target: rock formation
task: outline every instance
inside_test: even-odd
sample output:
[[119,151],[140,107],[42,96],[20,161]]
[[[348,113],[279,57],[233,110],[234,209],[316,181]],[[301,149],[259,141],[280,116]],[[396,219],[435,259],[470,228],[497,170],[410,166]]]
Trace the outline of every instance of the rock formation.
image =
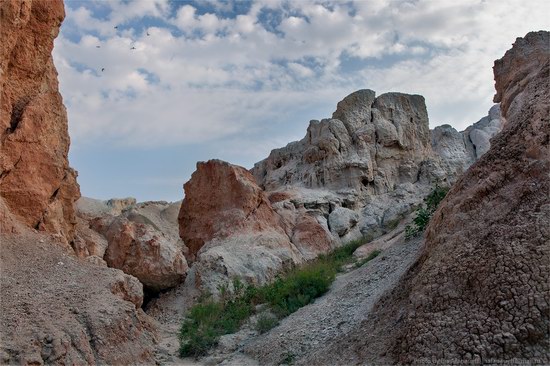
[[[188,248],[188,262],[195,262],[191,277],[199,287],[207,283],[215,290],[217,286],[235,275],[259,284],[283,268],[282,262],[296,263],[314,258],[346,242],[363,237],[375,238],[391,230],[422,201],[435,184],[449,185],[489,147],[489,140],[500,127],[499,106],[492,107],[489,115],[461,133],[448,126],[438,127],[432,133],[428,127],[428,118],[423,96],[389,93],[376,97],[373,90],[358,90],[340,101],[331,119],[310,122],[306,136],[301,140],[272,151],[268,158],[256,164],[250,173],[243,168],[216,160],[197,164],[197,170],[185,185],[185,197],[179,215],[180,235]],[[266,254],[277,250],[285,252],[272,257]]]
[[450,171],[463,172],[489,150],[490,146],[490,139],[496,135],[502,128],[502,120],[500,114],[500,107],[497,103],[489,110],[488,115],[472,125],[468,127],[465,131],[459,132],[449,125],[444,125],[436,127],[432,132],[432,148],[441,158],[446,170]]
[[285,217],[282,208],[300,204],[332,233],[332,240],[337,244],[362,237],[376,237],[390,230],[405,216],[418,205],[435,184],[449,185],[489,147],[489,140],[500,129],[499,106],[494,106],[488,115],[462,133],[447,125],[429,132],[427,112],[423,97],[398,93],[386,93],[376,98],[373,90],[359,90],[346,97],[339,103],[331,119],[310,122],[306,136],[302,140],[288,144],[283,148],[273,150],[268,158],[256,164],[252,171],[261,187],[272,194],[278,193],[277,212]]
[[216,294],[218,286],[228,282],[233,277],[237,276],[248,282],[255,283],[264,283],[290,265],[300,262],[299,252],[290,241],[280,224],[280,219],[272,207],[265,193],[259,188],[250,172],[242,168],[217,160],[213,160],[203,163],[198,163],[190,181],[185,184],[185,198],[182,203],[179,215],[180,234],[189,250],[188,259],[193,262],[193,277],[198,287],[207,289]]
[[[0,299],[0,364],[149,364],[155,361],[156,331],[150,319],[142,312],[143,287],[137,279],[118,270],[108,268],[100,256],[105,249],[90,230],[83,235],[80,244],[75,241],[76,219],[73,204],[80,194],[75,171],[69,168],[67,157],[69,142],[66,113],[58,90],[57,77],[51,54],[53,43],[65,14],[62,0],[9,0],[0,2],[0,130]],[[85,259],[79,259],[68,244],[81,251],[79,255],[90,255]]]
[[[422,255],[390,293],[379,302],[375,311],[361,329],[346,340],[347,350],[339,355],[338,361],[358,359],[362,362],[411,363],[531,363],[546,364],[550,362],[550,289],[548,280],[550,276],[550,117],[550,32],[531,32],[518,40],[502,59],[495,61],[494,71],[497,91],[495,101],[500,102],[505,122],[504,128],[491,142],[491,148],[455,184],[430,222]],[[334,360],[332,353],[342,345],[334,344],[326,348],[324,360]]]
[[512,49],[495,62],[496,102],[500,102],[506,123],[502,132],[493,140],[491,148],[455,185],[429,225],[424,252],[406,285],[411,308],[406,314],[402,334],[394,350],[400,361],[408,362],[424,358],[490,360],[539,360],[543,363],[550,362],[550,289],[548,279],[550,275],[550,176],[550,89],[547,84],[550,77],[550,33],[540,31],[517,39]]
[[74,201],[80,196],[79,187],[76,181],[76,172],[69,167],[67,158],[69,146],[66,111],[58,90],[57,73],[54,66],[51,54],[54,39],[57,35],[64,16],[63,1],[26,1],[10,0],[1,3],[0,36],[3,42],[0,46],[0,199],[4,201],[7,209],[29,227],[60,234],[66,243],[73,241],[76,221],[73,206]]
[[80,256],[95,255],[105,260],[109,267],[121,269],[126,273],[137,277],[143,284],[148,292],[153,293],[176,286],[184,280],[188,269],[187,262],[184,255],[186,248],[178,233],[177,216],[181,202],[171,203],[161,201],[153,202],[136,203],[135,198],[114,199],[103,201],[83,197],[77,201],[78,224],[77,237],[74,244],[75,250]]

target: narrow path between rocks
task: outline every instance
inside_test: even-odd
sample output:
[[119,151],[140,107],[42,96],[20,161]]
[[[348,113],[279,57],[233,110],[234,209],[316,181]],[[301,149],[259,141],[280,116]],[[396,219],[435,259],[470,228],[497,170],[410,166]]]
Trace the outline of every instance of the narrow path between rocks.
[[282,320],[279,325],[263,335],[258,335],[253,329],[253,324],[245,325],[240,332],[222,337],[219,346],[211,352],[209,356],[197,361],[190,359],[177,359],[177,331],[178,325],[174,322],[164,325],[163,337],[161,341],[166,353],[160,363],[167,365],[237,365],[241,366],[254,365],[276,365],[281,364],[308,365],[311,358],[315,358],[317,364],[323,359],[322,354],[327,344],[336,340],[345,339],[347,335],[357,329],[368,316],[373,306],[384,293],[394,287],[399,279],[414,262],[418,255],[423,239],[417,238],[411,241],[397,240],[377,257],[360,268],[338,275],[329,292],[311,304],[301,309]]

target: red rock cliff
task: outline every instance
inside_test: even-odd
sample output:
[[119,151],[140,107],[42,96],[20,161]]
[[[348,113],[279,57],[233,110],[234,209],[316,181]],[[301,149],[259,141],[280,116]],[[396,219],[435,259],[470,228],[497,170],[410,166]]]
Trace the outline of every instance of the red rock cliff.
[[[65,14],[62,0],[39,1],[35,0],[8,0],[0,2],[0,92],[0,199],[2,204],[27,226],[59,234],[68,242],[72,241],[74,236],[75,217],[73,203],[80,196],[79,187],[76,181],[76,172],[69,167],[68,160],[69,139],[66,112],[58,87],[57,74],[52,57],[53,43]],[[10,225],[2,225],[0,231],[11,231]]]

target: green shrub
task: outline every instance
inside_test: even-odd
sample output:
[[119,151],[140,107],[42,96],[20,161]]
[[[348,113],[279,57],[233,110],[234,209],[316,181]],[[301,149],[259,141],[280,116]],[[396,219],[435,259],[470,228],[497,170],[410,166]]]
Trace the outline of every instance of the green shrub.
[[197,304],[191,308],[182,324],[179,335],[180,341],[180,355],[197,357],[205,354],[207,350],[216,345],[221,335],[233,333],[237,331],[243,323],[253,312],[253,306],[239,298],[229,300],[216,302],[210,299]]
[[[255,305],[265,303],[269,304],[272,312],[281,317],[289,315],[327,292],[341,267],[351,261],[353,253],[358,247],[367,242],[364,238],[349,243],[304,265],[293,269],[277,278],[271,283],[261,287],[245,286],[239,278],[233,278],[231,293],[229,284],[225,284],[218,287],[219,300],[215,301],[210,297],[203,297],[188,312],[180,330],[180,355],[184,357],[189,356],[196,357],[205,355],[209,349],[215,346],[222,335],[236,332],[250,316],[254,313]],[[267,331],[277,324],[278,320],[274,317],[270,320],[260,317],[256,325],[259,332]]]
[[256,323],[256,330],[261,334],[262,334],[270,330],[276,326],[277,326],[279,322],[277,318],[273,315],[265,314],[266,313],[259,315],[257,320]]
[[424,199],[425,207],[424,205],[416,209],[416,215],[414,219],[412,225],[407,225],[405,229],[405,238],[408,240],[420,234],[424,231],[428,224],[433,214],[436,210],[440,203],[445,197],[449,189],[450,188],[441,187],[436,185],[432,192]]
[[381,252],[381,250],[377,250],[379,249],[372,251],[367,257],[362,259],[355,264],[356,268],[358,268],[362,266],[373,259],[377,257]]
[[292,271],[283,277],[278,277],[274,282],[259,289],[261,299],[270,304],[276,313],[282,316],[288,315],[294,312],[300,308],[310,303],[316,298],[327,292],[335,277],[336,273],[335,267],[325,261],[320,261],[307,264]]

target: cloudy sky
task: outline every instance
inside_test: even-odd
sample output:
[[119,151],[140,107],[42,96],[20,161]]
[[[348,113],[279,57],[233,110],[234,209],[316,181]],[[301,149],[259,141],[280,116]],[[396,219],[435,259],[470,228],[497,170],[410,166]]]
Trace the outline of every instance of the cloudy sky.
[[218,158],[249,168],[273,149],[304,136],[309,120],[330,117],[339,100],[357,89],[370,88],[380,94],[391,91],[421,94],[426,98],[431,127],[447,123],[460,130],[482,118],[492,106],[493,91],[492,62],[503,55],[516,38],[532,30],[550,29],[550,3],[546,0],[440,0],[290,1],[281,0],[241,1],[184,1],[162,0],[118,1],[66,1],[66,18],[55,44],[54,59],[59,73],[60,87],[68,112],[72,142],[70,157],[72,166],[78,169],[82,195],[98,198],[134,196],[140,200],[177,200],[183,197],[182,184],[189,179],[197,161]]

